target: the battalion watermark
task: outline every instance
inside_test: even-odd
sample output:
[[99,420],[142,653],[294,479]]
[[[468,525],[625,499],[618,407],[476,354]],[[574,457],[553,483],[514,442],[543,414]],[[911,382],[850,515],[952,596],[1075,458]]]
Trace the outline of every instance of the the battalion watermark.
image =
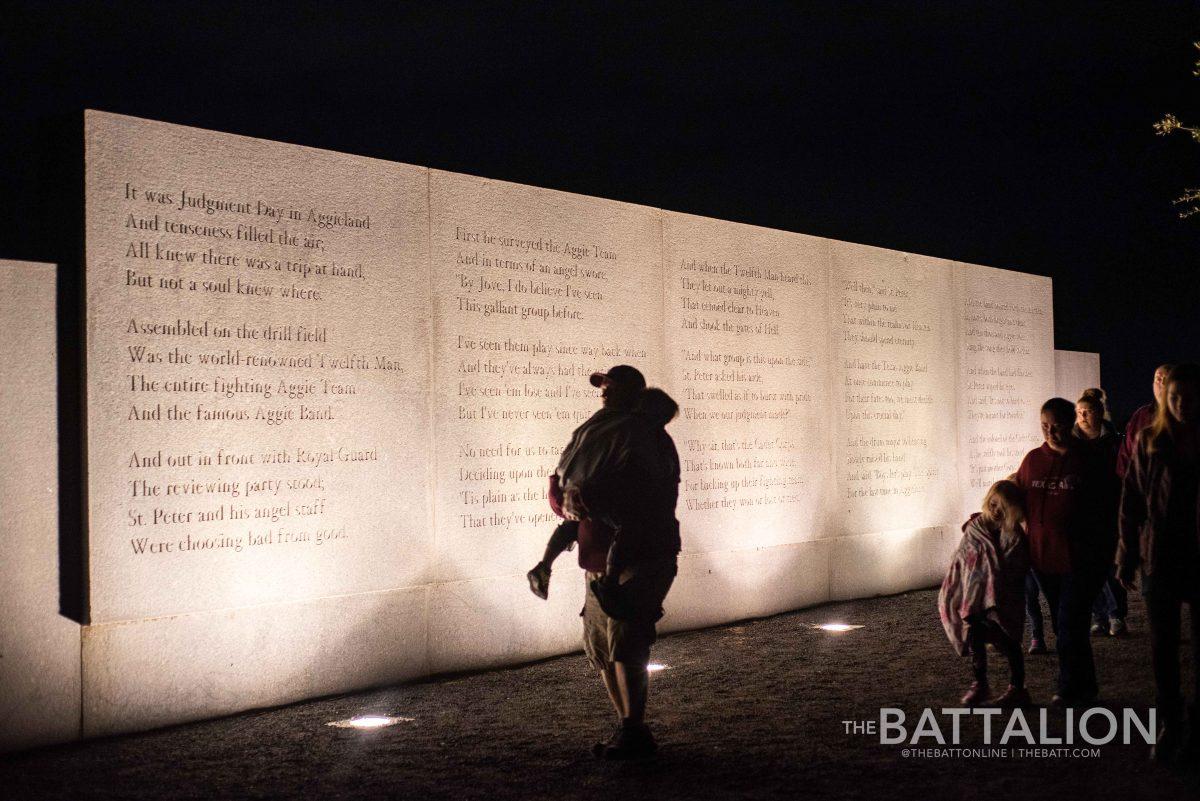
[[[1052,724],[1051,710],[1042,707],[1038,710],[952,707],[938,709],[924,708],[914,722],[899,708],[880,708],[878,718],[842,720],[841,724],[846,735],[877,737],[879,745],[900,746],[899,753],[903,758],[968,759],[1022,758],[1043,759],[1087,759],[1100,757],[1100,746],[1115,744],[1154,743],[1157,728],[1156,709],[1141,711],[1129,707],[1114,711],[1105,707],[1062,710],[1061,727],[1056,713]],[[977,720],[982,728],[981,741],[963,745],[963,725],[973,725]]]

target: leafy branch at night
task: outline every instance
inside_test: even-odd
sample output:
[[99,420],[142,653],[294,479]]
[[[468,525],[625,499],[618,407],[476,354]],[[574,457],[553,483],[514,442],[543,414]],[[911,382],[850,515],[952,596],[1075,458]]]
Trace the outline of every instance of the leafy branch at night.
[[[1183,124],[1176,115],[1169,113],[1153,125],[1155,132],[1161,136],[1166,136],[1179,131],[1186,132],[1195,143],[1200,143],[1200,126],[1191,126]],[[1173,200],[1172,204],[1183,207],[1178,216],[1184,219],[1200,213],[1200,188],[1193,187],[1184,189],[1183,194]],[[1200,58],[1194,64],[1192,74],[1196,77],[1200,77]],[[1200,42],[1194,42],[1193,46],[1200,51]]]

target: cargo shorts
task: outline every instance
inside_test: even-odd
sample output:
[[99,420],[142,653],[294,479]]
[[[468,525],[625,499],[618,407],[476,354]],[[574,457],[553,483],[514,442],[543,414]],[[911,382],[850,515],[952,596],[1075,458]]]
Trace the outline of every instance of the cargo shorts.
[[676,576],[676,558],[642,562],[621,573],[621,588],[632,593],[631,600],[636,611],[629,620],[615,620],[604,612],[590,587],[591,581],[600,578],[600,573],[586,572],[587,588],[584,608],[582,613],[584,650],[591,666],[598,670],[604,670],[615,662],[644,665],[648,663],[651,647],[657,638],[656,623],[662,614],[662,604]]

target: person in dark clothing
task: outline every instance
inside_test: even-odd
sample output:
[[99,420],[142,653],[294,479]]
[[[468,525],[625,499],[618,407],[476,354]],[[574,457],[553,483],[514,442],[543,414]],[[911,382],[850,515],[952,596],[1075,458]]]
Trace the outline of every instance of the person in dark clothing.
[[[547,598],[552,564],[563,552],[573,549],[577,542],[583,542],[578,563],[586,570],[602,573],[606,571],[609,551],[613,542],[614,532],[610,525],[601,520],[585,518],[581,520],[565,519],[553,532],[545,547],[542,560],[527,574],[532,593],[543,599]],[[678,405],[663,391],[655,387],[639,391],[629,412],[650,424],[646,435],[669,463],[665,469],[679,474],[679,459],[673,441],[664,428],[677,413]],[[559,474],[555,472],[549,477],[550,485],[547,496],[553,511],[561,517],[566,517],[563,509],[564,495]],[[678,479],[668,487],[667,496],[652,502],[669,505],[673,515],[678,493]],[[673,547],[676,554],[679,549],[679,542],[670,542],[667,547]],[[678,539],[678,522],[673,527],[674,539]]]
[[1200,756],[1200,670],[1194,670],[1195,692],[1189,712],[1190,732],[1183,738],[1184,699],[1181,689],[1179,654],[1182,604],[1190,605],[1194,665],[1200,665],[1200,365],[1184,364],[1170,369],[1153,423],[1142,430],[1124,480],[1119,519],[1120,540],[1116,560],[1118,578],[1128,590],[1139,581],[1150,624],[1152,660],[1161,726],[1152,754],[1156,760],[1169,761],[1179,756],[1195,763]]
[[678,413],[678,405],[662,390],[645,388],[645,380],[637,369],[621,364],[605,373],[592,374],[591,383],[601,389],[604,407],[575,431],[551,479],[550,503],[567,520],[553,533],[540,563],[528,573],[531,589],[542,598],[548,591],[551,562],[576,538],[580,544],[580,564],[587,572],[587,593],[583,612],[585,653],[600,675],[618,717],[618,725],[607,741],[595,744],[594,754],[609,760],[651,756],[658,748],[644,720],[648,691],[647,664],[663,602],[677,572],[676,558],[680,548],[679,526],[675,516],[680,470],[678,454],[664,427]]
[[590,571],[584,612],[585,650],[591,663],[606,677],[615,676],[619,692],[613,703],[621,720],[609,740],[595,746],[594,753],[607,759],[626,759],[653,755],[658,747],[644,720],[648,691],[647,663],[656,635],[655,624],[662,615],[662,604],[676,576],[681,541],[675,512],[680,476],[679,454],[664,427],[678,413],[678,405],[662,390],[649,388],[640,393],[633,412],[620,432],[615,432],[611,458],[567,494],[565,507],[569,516],[586,516],[611,526],[614,534],[603,571]]
[[1161,364],[1154,372],[1152,387],[1154,400],[1138,408],[1129,419],[1117,458],[1116,469],[1119,477],[1123,480],[1128,470],[1140,432],[1154,421],[1158,407],[1162,404],[1163,386],[1164,382],[1174,365],[1170,364]]
[[[1105,392],[1098,388],[1085,389],[1076,404],[1076,423],[1072,433],[1101,463],[1104,469],[1115,473],[1116,460],[1121,446],[1121,435],[1108,423]],[[1115,577],[1115,568],[1112,568],[1093,604],[1091,633],[1119,636],[1126,634],[1127,594]],[[1100,518],[1106,525],[1115,526],[1120,484],[1114,481],[1111,485],[1111,495],[1104,499],[1107,509]]]
[[[567,517],[563,510],[566,491],[594,472],[609,456],[616,443],[612,433],[620,430],[646,386],[643,374],[630,365],[617,365],[606,373],[594,373],[589,379],[590,383],[601,390],[602,407],[574,431],[549,479],[548,499],[553,511],[560,517]],[[540,598],[548,598],[552,565],[559,555],[581,541],[579,564],[585,569],[603,569],[612,534],[611,528],[603,522],[586,519],[567,519],[554,530],[544,550],[542,559],[527,574],[531,591]]]
[[617,451],[607,474],[600,470],[581,486],[581,495],[587,508],[613,527],[614,533],[606,570],[606,581],[612,583],[628,566],[642,561],[675,557],[681,546],[678,522],[675,517],[681,468],[677,450],[665,427],[678,414],[678,404],[662,389],[650,387],[639,393],[623,434],[629,440],[625,452]]
[[1058,397],[1044,403],[1040,418],[1045,444],[1027,453],[1014,478],[1025,494],[1030,556],[1038,583],[1049,604],[1059,658],[1058,690],[1051,703],[1065,705],[1089,701],[1099,693],[1088,629],[1092,602],[1100,589],[1115,548],[1115,527],[1103,523],[1106,499],[1115,498],[1115,475],[1105,474],[1101,462],[1070,433],[1075,421],[1074,403]]

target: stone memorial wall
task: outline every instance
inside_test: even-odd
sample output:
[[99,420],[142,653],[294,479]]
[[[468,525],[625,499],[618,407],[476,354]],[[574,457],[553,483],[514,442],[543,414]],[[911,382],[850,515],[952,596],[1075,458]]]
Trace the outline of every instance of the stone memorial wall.
[[693,216],[663,212],[663,265],[666,369],[664,384],[681,406],[679,417],[669,427],[681,458],[681,485],[677,512],[683,534],[683,558],[663,626],[698,626],[796,608],[829,598],[828,546],[818,540],[828,531],[827,497],[831,491],[829,409],[828,240]]
[[75,739],[80,731],[80,625],[59,614],[59,519],[55,307],[55,269],[54,265],[0,260],[0,406],[4,419],[0,427],[0,508],[3,512],[3,556],[0,560],[0,703],[0,751]]
[[361,682],[391,680],[425,671],[425,592],[402,593],[430,582],[434,549],[431,506],[430,299],[427,172],[418,168],[91,112],[86,117],[90,625],[84,639],[85,731],[97,733],[203,715],[339,689],[347,670]]
[[833,362],[837,527],[835,531],[843,534],[936,527],[957,516],[954,490],[957,460],[954,451],[957,422],[954,363],[945,356],[954,352],[955,322],[952,310],[954,263],[865,246],[835,243],[830,304],[835,309]]
[[560,624],[576,615],[582,599],[581,577],[569,567],[570,553],[559,564],[549,605],[532,597],[524,580],[513,581],[532,566],[556,521],[545,500],[547,479],[570,432],[597,409],[597,393],[586,380],[598,364],[633,363],[651,377],[662,372],[662,299],[659,213],[654,209],[433,170],[429,175],[430,217],[430,270],[433,276],[435,419],[437,558],[430,601],[430,658],[433,668],[444,670],[518,660],[572,649],[576,633]]
[[835,493],[833,497],[834,523],[828,534],[836,537],[831,562],[831,594],[837,598],[847,598],[935,583],[943,569],[949,524],[956,519],[956,409],[954,364],[955,322],[952,312],[953,262],[848,243],[836,242],[832,250],[830,302],[833,340],[832,365]]
[[424,582],[431,553],[428,498],[429,276],[426,266],[426,175],[415,168],[238,138],[221,138],[187,128],[90,117],[87,135],[88,387],[92,621],[101,623],[393,588]]
[[1039,407],[1053,395],[1055,368],[1053,338],[1051,279],[976,265],[960,265],[955,271],[955,302],[959,323],[959,475],[963,514],[975,511],[982,494],[992,483],[1013,473],[1027,451],[1041,443]]
[[635,365],[679,402],[682,413],[670,426],[683,463],[679,508],[684,548],[663,628],[681,629],[931,584],[939,578],[963,517],[1039,437],[1035,409],[1054,389],[1050,282],[1043,278],[496,181],[94,112],[87,113],[88,435],[91,623],[83,634],[84,733],[126,731],[445,671],[517,662],[577,649],[582,580],[566,554],[555,571],[548,604],[530,595],[524,579],[555,523],[544,501],[546,479],[572,429],[600,405],[586,375],[622,362]]
[[1073,402],[1077,401],[1085,389],[1103,386],[1101,382],[1100,357],[1098,353],[1062,350],[1054,350],[1054,358],[1057,395]]

